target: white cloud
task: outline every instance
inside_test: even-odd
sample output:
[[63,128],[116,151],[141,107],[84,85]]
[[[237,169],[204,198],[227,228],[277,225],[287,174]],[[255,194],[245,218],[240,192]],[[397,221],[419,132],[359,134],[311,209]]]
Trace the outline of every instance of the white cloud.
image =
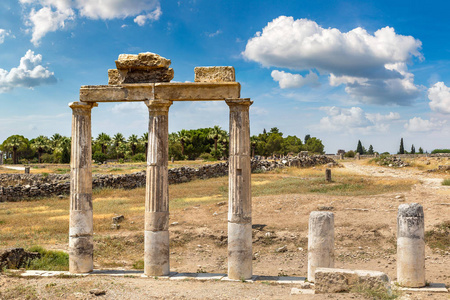
[[404,125],[404,128],[411,132],[427,132],[440,129],[446,122],[446,120],[436,120],[438,119],[425,120],[419,117],[415,117],[411,119]]
[[207,36],[210,37],[214,37],[222,33],[222,31],[221,30],[217,30],[216,32],[211,33],[207,33]]
[[4,29],[1,29],[0,27],[0,44],[4,43],[5,38],[10,35],[10,31],[8,31]]
[[437,82],[437,83],[432,86],[432,87],[428,89],[428,97],[430,101],[429,105],[431,109],[437,112],[445,113],[446,114],[450,114],[450,87],[448,87],[443,83],[445,82]]
[[342,32],[335,28],[323,28],[313,21],[306,19],[295,20],[291,17],[280,16],[267,24],[265,28],[248,41],[243,54],[245,58],[258,62],[267,67],[275,66],[299,70],[306,70],[315,69],[322,73],[330,74],[330,85],[346,84],[348,93],[361,102],[380,104],[396,104],[405,105],[418,96],[419,92],[413,81],[413,75],[407,72],[406,64],[414,57],[424,59],[420,52],[421,42],[411,36],[397,35],[392,27],[385,27],[378,30],[372,35],[365,30],[359,27],[347,32]]
[[376,131],[377,132],[386,132],[389,128],[389,122],[400,118],[400,114],[391,112],[386,115],[365,113],[364,110],[359,107],[341,108],[333,106],[334,107],[322,107],[319,109],[326,112],[327,116],[322,118],[319,123],[318,128],[323,131],[327,131],[347,133],[352,133],[359,132],[364,133]]
[[111,109],[112,112],[116,114],[141,114],[148,115],[148,109],[146,105],[142,102],[125,102],[123,103],[115,104]]
[[25,55],[21,58],[19,66],[8,71],[0,68],[0,92],[6,92],[18,87],[32,88],[36,86],[47,84],[52,84],[56,82],[56,79],[53,72],[51,72],[45,67],[41,65],[42,57],[39,53],[35,55],[33,51],[28,50]]
[[319,86],[320,84],[318,80],[318,75],[311,71],[307,75],[303,76],[299,74],[293,74],[288,72],[273,70],[271,74],[272,78],[279,83],[280,88],[284,89],[289,88],[299,88],[306,85],[315,86]]
[[160,6],[159,0],[19,0],[27,12],[26,21],[26,25],[30,27],[32,32],[32,42],[37,46],[41,39],[49,32],[53,32],[64,28],[68,20],[74,20],[77,15],[81,17],[92,19],[100,19],[105,20],[110,19],[131,17],[136,16],[134,20],[139,26],[145,25],[147,21],[154,21],[159,19],[162,13]]

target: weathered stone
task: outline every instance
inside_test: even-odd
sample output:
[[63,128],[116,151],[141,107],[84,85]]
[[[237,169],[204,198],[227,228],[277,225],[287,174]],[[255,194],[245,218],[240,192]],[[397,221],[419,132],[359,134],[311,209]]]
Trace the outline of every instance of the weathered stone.
[[111,85],[134,84],[135,83],[147,83],[170,82],[174,76],[174,72],[172,68],[155,68],[150,71],[144,70],[130,70],[132,71],[124,70],[117,70],[113,69],[108,71],[108,84]]
[[171,65],[171,60],[154,53],[148,52],[146,53],[141,53],[137,55],[131,54],[120,54],[116,61],[116,65],[117,69],[141,69],[148,70],[156,68],[167,68]]
[[325,178],[327,182],[331,182],[332,180],[331,173],[331,169],[326,169],[325,172]]
[[348,292],[353,288],[359,285],[372,289],[390,289],[389,277],[384,273],[377,271],[355,270],[327,268],[317,268],[315,271],[315,289],[316,293],[331,293]]
[[26,251],[22,248],[9,248],[0,250],[0,269],[5,268],[12,269],[16,269],[21,268],[26,266],[30,260],[37,259],[41,257],[40,253],[34,252],[30,252]]
[[135,101],[158,100],[183,101],[210,101],[232,99],[240,97],[240,84],[236,82],[210,83],[177,83],[161,82],[159,83],[146,83],[134,84],[112,85],[84,86],[80,87],[80,101],[85,102],[120,102]]
[[72,141],[71,164],[70,203],[69,246],[69,271],[72,273],[86,273],[93,271],[93,228],[92,195],[92,176],[91,163],[92,159],[91,148],[91,109],[97,104],[74,102],[69,104],[72,109]]
[[308,234],[308,281],[315,282],[315,269],[321,267],[330,268],[334,268],[334,215],[332,212],[322,211],[312,211],[309,219]]
[[195,73],[195,82],[235,82],[235,71],[234,67],[228,66],[213,66],[211,67],[195,67],[194,71]]
[[252,278],[252,228],[251,224],[252,220],[251,211],[251,174],[250,141],[249,106],[253,103],[248,99],[234,99],[225,101],[230,108],[230,115],[229,176],[229,198],[228,221],[228,277],[235,280],[248,279]]
[[397,280],[400,285],[406,287],[421,287],[425,286],[425,252],[424,229],[424,216],[423,207],[417,203],[411,204],[401,204],[398,209],[397,226]]

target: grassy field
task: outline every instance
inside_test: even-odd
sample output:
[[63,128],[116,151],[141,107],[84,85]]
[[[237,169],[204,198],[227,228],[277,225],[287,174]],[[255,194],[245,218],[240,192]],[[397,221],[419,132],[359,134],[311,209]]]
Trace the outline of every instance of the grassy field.
[[[408,191],[415,182],[411,180],[384,180],[348,174],[344,169],[333,169],[333,181],[329,183],[324,180],[324,169],[307,168],[309,169],[287,168],[265,173],[252,174],[252,197],[286,194],[314,194],[344,196],[372,195],[390,192]],[[68,197],[61,199],[52,196],[52,198],[20,202],[0,203],[0,247],[12,246],[29,247],[33,245],[64,244],[68,242],[69,201]],[[145,188],[138,188],[131,190],[123,190],[103,189],[94,191],[94,232],[99,235],[108,234],[111,230],[111,218],[116,215],[125,215],[128,220],[134,221],[125,223],[122,228],[129,231],[142,231],[144,219],[144,206]],[[223,177],[204,180],[198,180],[182,184],[170,185],[170,212],[175,213],[189,207],[227,201],[228,195],[228,177]]]

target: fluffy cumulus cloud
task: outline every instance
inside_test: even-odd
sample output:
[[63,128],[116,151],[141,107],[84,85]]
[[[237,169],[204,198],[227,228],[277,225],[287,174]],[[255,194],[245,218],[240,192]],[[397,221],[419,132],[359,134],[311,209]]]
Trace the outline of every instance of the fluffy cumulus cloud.
[[68,21],[74,20],[77,15],[81,17],[92,19],[100,19],[105,20],[118,18],[137,17],[133,20],[140,26],[144,26],[148,21],[154,21],[159,19],[162,13],[159,0],[19,0],[25,8],[27,14],[26,18],[26,25],[29,26],[32,32],[32,41],[36,46],[47,33],[59,30],[64,28]]
[[443,83],[445,82],[438,82],[428,89],[428,97],[430,101],[429,105],[432,110],[438,112],[446,114],[450,114],[450,87],[448,87]]
[[32,88],[41,85],[48,84],[52,84],[56,82],[56,79],[53,72],[49,71],[46,67],[42,66],[42,57],[39,53],[35,55],[33,51],[28,50],[25,55],[21,58],[19,66],[11,69],[10,71],[0,69],[0,92],[7,92],[17,87]]
[[0,27],[0,44],[4,43],[5,38],[10,35],[10,31],[8,31],[4,29],[1,29]]
[[271,74],[272,78],[279,83],[280,88],[284,89],[289,88],[298,88],[306,85],[313,86],[319,86],[320,84],[318,80],[318,75],[315,73],[310,71],[307,75],[303,76],[299,74],[293,74],[288,72],[273,70]]
[[414,78],[412,74],[408,72],[406,65],[414,56],[422,60],[421,47],[421,42],[411,36],[398,35],[393,28],[389,27],[382,28],[371,34],[359,27],[347,32],[342,32],[335,28],[323,28],[315,22],[307,19],[294,20],[292,17],[280,16],[267,24],[265,28],[248,41],[243,55],[247,59],[258,62],[267,67],[280,67],[301,70],[315,69],[322,73],[330,74],[330,85],[346,84],[346,92],[361,102],[380,104],[396,104],[405,105],[418,96],[419,90],[413,83]]
[[320,109],[328,115],[322,118],[319,123],[319,129],[326,131],[336,131],[353,133],[358,132],[386,132],[389,128],[389,122],[400,119],[400,115],[397,113],[391,112],[387,115],[366,113],[364,110],[359,107],[341,108],[333,106],[334,107],[321,107]]
[[415,117],[411,119],[404,125],[405,129],[411,132],[427,132],[441,129],[446,123],[446,120],[439,120],[435,119],[425,120],[419,117]]

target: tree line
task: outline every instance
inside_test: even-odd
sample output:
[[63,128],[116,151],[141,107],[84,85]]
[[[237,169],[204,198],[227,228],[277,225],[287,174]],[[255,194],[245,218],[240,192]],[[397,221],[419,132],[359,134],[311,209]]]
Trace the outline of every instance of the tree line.
[[[169,134],[169,156],[177,160],[193,160],[199,158],[207,160],[215,160],[228,157],[229,133],[218,126],[188,130],[183,129]],[[42,135],[30,140],[20,135],[13,135],[7,138],[0,146],[0,150],[6,154],[7,159],[6,163],[70,163],[70,157],[71,139],[57,133],[50,137]],[[126,138],[121,132],[111,136],[105,133],[101,133],[96,137],[92,137],[92,153],[94,161],[101,162],[108,160],[129,161],[146,161],[148,145],[148,133],[146,132],[140,136],[133,134]],[[268,132],[264,129],[262,133],[251,136],[250,141],[251,152],[252,156],[278,156],[290,154],[296,154],[301,151],[307,151],[320,154],[324,154],[324,146],[321,140],[308,134],[304,137],[304,142],[296,136],[283,137],[283,133],[275,126]]]

